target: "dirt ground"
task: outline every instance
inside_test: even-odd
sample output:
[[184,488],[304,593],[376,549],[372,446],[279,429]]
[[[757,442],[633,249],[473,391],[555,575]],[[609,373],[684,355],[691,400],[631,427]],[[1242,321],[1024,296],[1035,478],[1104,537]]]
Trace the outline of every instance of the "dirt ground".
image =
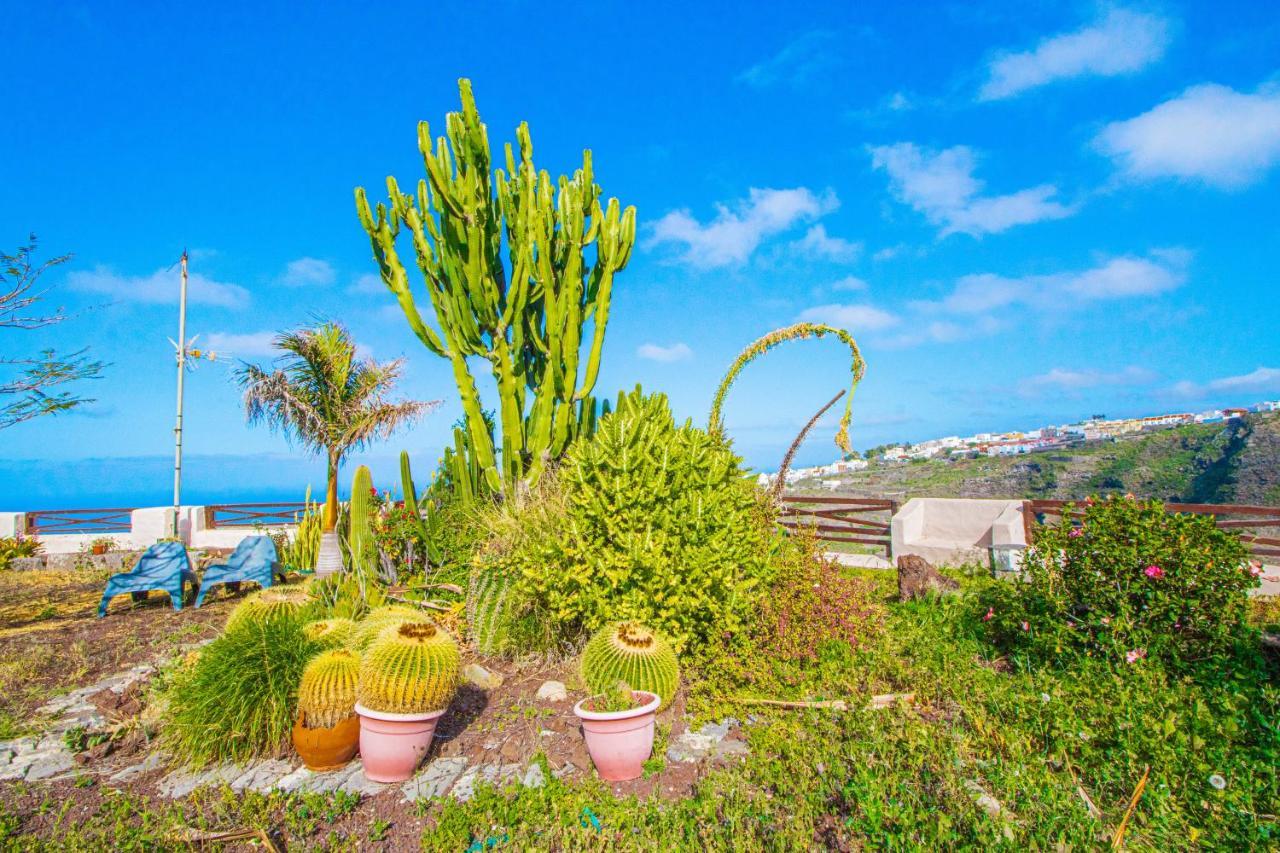
[[[49,698],[215,634],[240,595],[218,594],[199,610],[189,607],[176,614],[163,594],[153,593],[144,604],[134,606],[127,595],[115,598],[105,619],[96,619],[96,608],[106,576],[86,573],[0,572],[0,724],[10,727],[4,738],[21,733],[33,710]],[[476,662],[502,677],[502,685],[487,691],[464,686],[441,722],[429,758],[465,756],[470,766],[481,764],[525,764],[541,751],[553,773],[577,779],[595,775],[572,706],[581,695],[572,663],[514,663],[466,655],[465,662]],[[261,820],[270,826],[275,844],[296,849],[322,845],[334,833],[364,849],[415,849],[425,822],[431,821],[441,805],[406,803],[395,789],[343,805],[321,821],[299,821],[295,811],[313,806],[287,805],[279,796]],[[59,837],[69,823],[111,810],[116,797],[105,784],[66,780],[47,784],[0,785],[0,798],[20,822],[19,833],[48,840]],[[220,794],[206,792],[175,803],[158,796],[155,784],[172,768],[163,768],[134,778],[123,788],[133,801],[129,810],[136,822],[143,811],[169,815],[175,826],[240,827]],[[671,763],[646,778],[611,785],[615,796],[675,798],[688,795],[708,765]],[[138,763],[148,746],[140,734],[95,747],[94,765],[97,772]],[[134,688],[121,696],[104,692],[94,700],[110,721],[123,722],[143,711],[146,690]],[[686,731],[683,697],[659,715],[659,746]],[[570,695],[559,703],[536,699],[537,690],[548,679],[566,683]],[[229,849],[251,849],[249,841],[235,841]],[[187,839],[172,837],[180,847]]]

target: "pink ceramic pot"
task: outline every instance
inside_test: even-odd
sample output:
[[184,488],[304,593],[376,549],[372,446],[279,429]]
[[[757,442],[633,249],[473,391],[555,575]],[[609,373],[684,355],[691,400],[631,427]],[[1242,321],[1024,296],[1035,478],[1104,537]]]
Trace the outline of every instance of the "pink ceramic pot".
[[360,721],[360,751],[365,776],[371,781],[385,783],[404,781],[411,777],[429,749],[439,719],[445,710],[418,714],[397,714],[371,710],[358,703],[354,706]]
[[640,777],[643,773],[643,765],[652,753],[655,730],[655,715],[661,701],[658,695],[644,691],[633,691],[633,697],[643,705],[630,710],[617,712],[595,712],[583,707],[595,697],[582,700],[574,706],[574,712],[581,720],[587,748],[599,775],[604,781],[624,781]]

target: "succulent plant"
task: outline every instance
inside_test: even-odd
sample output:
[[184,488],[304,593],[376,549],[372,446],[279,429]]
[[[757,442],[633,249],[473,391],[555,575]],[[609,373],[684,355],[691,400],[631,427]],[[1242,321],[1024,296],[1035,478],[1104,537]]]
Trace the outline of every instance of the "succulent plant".
[[250,594],[234,609],[228,618],[226,625],[228,629],[242,621],[266,621],[285,614],[298,615],[311,600],[304,589],[298,587],[273,587]]
[[584,649],[580,665],[582,679],[593,693],[606,693],[622,680],[634,689],[653,693],[661,697],[660,709],[669,706],[679,685],[679,665],[675,654],[668,642],[654,631],[635,622],[626,621],[609,625],[593,636]]
[[334,649],[350,645],[354,638],[357,626],[353,620],[340,617],[336,617],[309,622],[303,626],[303,633],[310,639],[320,644],[327,649]]
[[458,686],[460,654],[456,641],[450,634],[431,621],[421,619],[387,626],[365,653],[360,670],[358,693],[360,703],[373,710],[391,713],[424,713],[441,710],[448,706]]
[[396,604],[379,607],[372,610],[356,625],[351,645],[355,650],[364,651],[387,626],[406,621],[420,621],[425,618],[421,610],[405,605]]
[[321,653],[309,662],[303,672],[298,690],[298,709],[303,719],[303,725],[312,728],[331,728],[343,720],[354,715],[354,709],[360,665],[360,658],[348,649],[333,649]]

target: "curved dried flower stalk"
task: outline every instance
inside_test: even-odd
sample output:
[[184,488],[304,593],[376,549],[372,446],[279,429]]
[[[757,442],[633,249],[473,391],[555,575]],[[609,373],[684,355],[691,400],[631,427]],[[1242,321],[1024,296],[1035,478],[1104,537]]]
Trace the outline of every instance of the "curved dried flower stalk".
[[789,471],[795,455],[810,431],[827,411],[845,395],[845,390],[841,389],[837,394],[815,413],[798,434],[783,459],[774,483],[770,491],[770,495],[775,501],[779,499],[785,486],[786,476]]
[[845,453],[852,452],[848,431],[851,420],[853,393],[865,372],[865,364],[856,341],[847,331],[821,324],[809,323],[798,323],[771,332],[756,340],[741,352],[723,379],[713,399],[708,427],[710,433],[718,435],[723,433],[722,410],[724,399],[737,376],[748,363],[785,341],[797,339],[820,338],[828,334],[833,335],[847,345],[852,355],[852,379],[848,399],[834,442]]

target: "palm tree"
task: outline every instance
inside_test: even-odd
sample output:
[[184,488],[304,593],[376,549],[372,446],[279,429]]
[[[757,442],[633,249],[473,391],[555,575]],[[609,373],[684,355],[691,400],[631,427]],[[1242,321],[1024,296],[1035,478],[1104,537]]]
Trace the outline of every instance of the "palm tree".
[[317,574],[328,574],[340,569],[341,558],[335,531],[338,511],[337,484],[338,469],[348,452],[389,436],[398,428],[412,422],[440,405],[440,401],[389,400],[388,394],[402,372],[403,358],[383,363],[357,356],[357,348],[346,328],[333,322],[282,333],[272,343],[281,353],[272,372],[248,362],[234,374],[243,392],[248,423],[264,423],[297,439],[308,451],[327,455],[327,487]]

